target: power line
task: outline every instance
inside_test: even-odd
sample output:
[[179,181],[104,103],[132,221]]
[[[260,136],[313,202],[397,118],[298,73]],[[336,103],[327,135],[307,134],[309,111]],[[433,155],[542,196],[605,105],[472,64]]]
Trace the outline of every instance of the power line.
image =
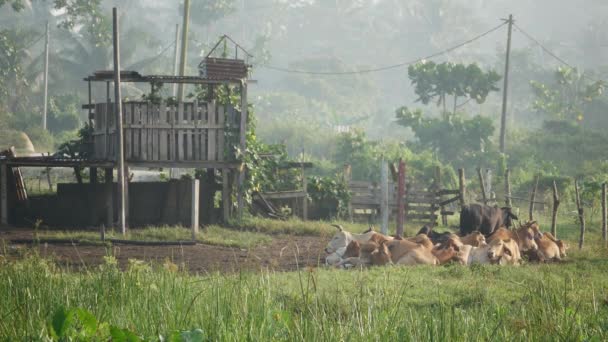
[[333,76],[347,75],[371,73],[389,70],[411,65],[425,60],[430,59],[449,53],[484,37],[496,31],[508,23],[503,23],[485,32],[452,47],[430,55],[418,58],[413,60],[391,65],[376,68],[356,70],[352,71],[334,72],[313,71],[292,69],[274,66],[266,64],[258,64],[255,66],[258,66],[277,71],[289,73],[316,75],[335,75]]
[[47,33],[43,33],[37,38],[35,40],[25,47],[23,48],[26,50],[31,48],[32,47],[42,39],[46,34]]
[[[546,47],[538,40],[521,28],[521,27],[514,23],[516,30],[523,34],[527,38],[531,41],[538,45],[543,51],[558,61],[562,64],[572,69],[576,69],[575,67],[557,55]],[[594,82],[603,82],[603,80],[598,80],[591,77],[581,72],[582,77],[586,78]]]

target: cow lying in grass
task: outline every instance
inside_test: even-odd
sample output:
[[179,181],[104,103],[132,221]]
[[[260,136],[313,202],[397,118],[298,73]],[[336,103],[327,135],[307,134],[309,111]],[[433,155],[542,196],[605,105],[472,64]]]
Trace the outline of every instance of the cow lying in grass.
[[393,239],[393,237],[383,235],[374,231],[371,227],[365,232],[361,234],[357,234],[346,231],[341,225],[332,225],[338,229],[338,231],[332,238],[326,246],[325,251],[327,253],[326,262],[327,265],[339,265],[343,259],[352,257],[346,254],[347,248],[353,241],[360,245],[369,242],[373,242],[379,245],[384,241],[388,241]]
[[453,261],[464,265],[481,264],[520,265],[522,258],[522,252],[528,254],[533,253],[538,260],[558,260],[565,256],[568,246],[548,233],[542,233],[536,222],[529,222],[512,231],[504,228],[497,229],[487,240],[482,233],[475,231],[463,237],[450,233],[439,233],[434,235],[440,242],[434,243],[429,236],[433,231],[428,228],[423,228],[422,233],[414,237],[405,239],[383,235],[371,229],[362,234],[354,234],[347,232],[341,227],[337,226],[339,230],[327,246],[326,251],[335,251],[326,258],[327,264],[344,267],[361,266],[371,266],[391,264],[404,265],[418,265],[422,264],[439,265]]

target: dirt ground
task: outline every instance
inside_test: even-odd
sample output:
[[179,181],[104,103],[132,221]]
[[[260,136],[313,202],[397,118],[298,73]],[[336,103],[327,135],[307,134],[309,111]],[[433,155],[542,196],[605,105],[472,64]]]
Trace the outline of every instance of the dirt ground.
[[[103,263],[103,257],[110,254],[115,256],[121,267],[125,267],[130,259],[135,259],[156,262],[161,264],[168,260],[178,265],[184,265],[193,273],[201,274],[218,271],[223,272],[256,271],[264,269],[279,271],[290,271],[295,270],[299,267],[316,266],[324,262],[326,239],[309,236],[281,236],[273,236],[273,241],[269,244],[253,248],[248,250],[237,248],[199,244],[192,246],[143,246],[115,245],[110,248],[103,246],[83,246],[68,244],[41,244],[37,247],[30,245],[8,245],[0,249],[0,254],[10,259],[16,259],[27,253],[32,248],[37,248],[41,256],[54,258],[60,266],[80,270],[96,266]],[[22,229],[0,229],[0,240],[24,239],[33,238],[33,231]]]

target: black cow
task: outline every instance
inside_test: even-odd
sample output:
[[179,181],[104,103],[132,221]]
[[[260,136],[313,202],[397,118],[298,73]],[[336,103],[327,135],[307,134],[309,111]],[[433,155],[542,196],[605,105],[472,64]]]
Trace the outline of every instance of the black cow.
[[511,208],[501,208],[478,204],[471,204],[466,206],[461,210],[460,219],[460,233],[462,237],[474,231],[478,231],[485,235],[486,237],[502,226],[511,227],[513,219],[518,220],[518,217],[512,213]]
[[445,242],[450,238],[451,234],[450,232],[438,233],[434,231],[433,231],[432,227],[428,226],[429,225],[424,225],[419,231],[416,235],[422,234],[427,235],[433,244],[441,243]]

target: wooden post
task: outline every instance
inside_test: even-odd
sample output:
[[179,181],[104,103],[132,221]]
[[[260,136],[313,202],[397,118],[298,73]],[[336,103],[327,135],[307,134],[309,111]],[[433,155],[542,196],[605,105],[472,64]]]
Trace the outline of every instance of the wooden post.
[[487,198],[489,202],[494,202],[494,198],[492,192],[493,192],[492,185],[492,170],[488,168],[487,170],[486,168],[485,179],[485,186],[486,190]]
[[[343,176],[343,180],[345,184],[349,189],[352,177],[352,169],[350,164],[345,164],[344,167]],[[349,199],[348,208],[348,217],[349,221],[353,222],[353,210],[351,201]]]
[[303,219],[305,222],[308,218],[308,206],[307,185],[307,180],[304,167],[302,164],[301,170],[302,180],[302,184],[304,196],[302,206],[302,213]]
[[556,183],[554,179],[553,184],[553,208],[552,215],[551,232],[553,236],[557,238],[556,224],[558,208],[560,204],[560,201]]
[[506,169],[505,172],[505,206],[511,208],[512,206],[511,192],[510,175],[510,169]]
[[509,15],[508,24],[508,33],[506,53],[505,67],[505,71],[503,77],[504,82],[503,87],[502,111],[501,114],[500,139],[500,152],[503,153],[505,152],[506,138],[506,126],[507,106],[508,90],[509,78],[510,58],[511,42],[513,19],[513,15]]
[[584,209],[581,202],[578,182],[579,181],[575,180],[575,189],[576,201],[578,212],[579,219],[581,227],[580,230],[579,245],[579,249],[582,249],[584,244],[585,226]]
[[[180,59],[179,76],[185,76],[185,71],[187,58],[188,38],[189,22],[190,4],[190,0],[185,0],[184,5],[184,9],[182,31],[182,35],[181,48]],[[184,93],[184,84],[180,83],[178,86],[177,99],[178,102],[182,102]]]
[[608,241],[608,210],[606,200],[607,202],[607,183],[603,183],[602,186],[602,192],[601,196],[602,196],[601,200],[602,206],[602,235],[605,245]]
[[486,205],[488,203],[487,199],[486,190],[485,186],[482,172],[481,168],[477,168],[478,178],[479,176],[480,187],[482,195],[482,200],[484,205]]
[[[240,86],[241,103],[240,132],[239,131],[240,139],[240,148],[242,154],[246,153],[246,141],[247,123],[248,113],[247,90],[247,82],[242,82]],[[244,187],[245,175],[246,169],[244,164],[242,164],[239,170],[238,177],[238,189],[237,196],[238,214],[239,220],[242,219],[244,207]]]
[[122,234],[126,236],[126,230],[127,224],[126,219],[127,197],[125,196],[127,183],[125,179],[125,174],[124,145],[122,111],[122,107],[120,66],[119,24],[118,19],[117,8],[113,7],[113,31],[114,63],[115,111],[117,140],[118,187],[119,185],[119,223]]
[[105,173],[104,177],[105,185],[105,194],[106,200],[105,198],[106,210],[106,225],[113,228],[114,224],[113,217],[114,219],[113,208],[113,168],[106,168],[104,173]]
[[404,232],[404,225],[405,205],[404,200],[405,202],[405,165],[404,161],[400,158],[398,169],[398,187],[397,206],[398,208],[397,219],[396,236],[403,236]]
[[45,131],[47,128],[47,118],[48,96],[48,81],[49,59],[49,45],[50,35],[49,26],[49,22],[47,19],[46,28],[45,51],[44,74],[43,87],[44,85],[43,102],[44,100],[43,107],[43,111],[42,126]]
[[464,208],[465,204],[466,189],[465,180],[465,174],[464,169],[460,168],[462,169],[458,169],[459,179],[459,200],[461,208],[461,209]]
[[[177,76],[178,72],[179,58],[179,24],[176,24],[175,40],[174,53],[174,59],[173,76]],[[173,94],[172,92],[173,97],[177,97],[177,85],[175,82],[173,85]]]
[[105,133],[104,137],[105,141],[105,158],[108,159],[114,159],[114,156],[110,154],[110,141],[109,137],[110,119],[110,109],[112,104],[110,96],[110,83],[108,80],[106,83],[106,102],[105,125]]
[[3,163],[0,163],[0,223],[3,225],[8,225],[8,175],[9,169],[7,165]]
[[89,190],[88,197],[91,213],[91,221],[93,225],[98,225],[98,213],[96,203],[96,197],[98,178],[97,168],[91,167],[89,169],[90,178],[89,176]]
[[222,172],[222,198],[223,220],[224,224],[227,224],[230,218],[231,196],[230,192],[229,169],[223,167]]
[[384,159],[382,159],[381,164],[381,199],[380,203],[381,221],[381,231],[383,235],[388,235],[388,229],[389,207],[388,170],[388,165]]
[[93,167],[91,167],[90,166],[89,171],[90,184],[97,184],[98,182],[98,172],[97,168]]
[[192,181],[191,194],[192,192],[191,207],[191,217],[192,241],[196,241],[199,230],[199,197],[200,199],[199,192],[199,180],[193,177]]
[[538,186],[540,175],[537,175],[535,181],[535,185],[532,191],[530,199],[529,210],[529,220],[532,221],[534,220],[533,215],[535,199],[538,187]]
[[88,118],[89,126],[92,127],[93,127],[93,119],[92,96],[92,84],[90,80],[86,83],[88,83],[88,106],[89,104],[88,113]]

